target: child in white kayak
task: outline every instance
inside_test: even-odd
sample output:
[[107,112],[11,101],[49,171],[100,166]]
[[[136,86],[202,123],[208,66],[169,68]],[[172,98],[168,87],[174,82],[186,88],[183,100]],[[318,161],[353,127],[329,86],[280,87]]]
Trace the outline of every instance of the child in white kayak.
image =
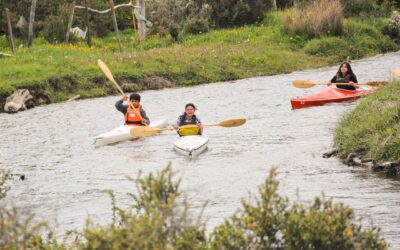
[[[201,135],[202,133],[203,127],[200,120],[195,114],[196,108],[194,104],[193,103],[189,103],[185,105],[185,112],[177,118],[176,124],[173,124],[172,127],[176,130],[178,130],[178,134],[181,136],[192,135]],[[189,129],[180,129],[178,128],[186,125],[197,125],[196,127]]]
[[123,96],[121,100],[117,101],[115,104],[116,109],[122,113],[124,114],[125,122],[126,125],[139,126],[145,126],[150,124],[150,120],[147,115],[145,111],[140,103],[141,98],[139,94],[135,93],[134,93],[130,95],[129,100],[130,98],[128,105],[124,105],[123,102],[127,100],[129,98],[127,96]]

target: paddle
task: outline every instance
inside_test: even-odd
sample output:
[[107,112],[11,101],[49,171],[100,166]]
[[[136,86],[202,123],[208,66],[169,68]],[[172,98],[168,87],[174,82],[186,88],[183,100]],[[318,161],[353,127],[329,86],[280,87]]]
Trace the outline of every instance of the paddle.
[[[317,85],[323,85],[327,86],[327,83],[315,83],[311,81],[303,80],[294,80],[292,83],[293,86],[297,88],[309,88],[313,87]],[[333,83],[331,84],[340,85],[348,85],[348,83]],[[358,85],[371,85],[368,83],[358,83]]]
[[[125,94],[118,84],[115,80],[111,72],[107,66],[102,60],[98,59],[98,65],[101,69],[105,75],[115,86],[120,93],[124,96],[125,96]],[[138,113],[136,109],[133,105],[130,105],[131,108],[136,111],[136,112],[139,116],[140,119],[143,120],[139,111]]]
[[[151,127],[137,126],[138,127],[133,127],[130,131],[131,135],[135,137],[141,137],[152,136],[157,134],[161,131],[168,130],[173,130],[175,129],[170,127],[168,128],[155,128]],[[232,120],[227,120],[217,123],[207,124],[203,124],[203,127],[219,126],[224,127],[235,127],[243,125],[246,121],[246,119],[230,119]],[[189,129],[190,125],[189,125],[182,126]],[[192,125],[194,127],[198,125]]]

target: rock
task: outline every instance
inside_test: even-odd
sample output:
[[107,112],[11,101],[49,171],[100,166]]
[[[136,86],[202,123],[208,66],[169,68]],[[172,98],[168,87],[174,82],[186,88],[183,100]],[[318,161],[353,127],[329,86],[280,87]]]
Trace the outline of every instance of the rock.
[[34,107],[34,101],[33,97],[27,89],[18,89],[10,96],[6,98],[6,102],[4,106],[4,111],[8,113],[13,113],[24,110],[28,108],[30,108]]
[[328,151],[323,154],[323,158],[330,158],[332,156],[336,155],[338,153],[338,149],[336,148],[334,148]]
[[350,153],[347,157],[345,161],[345,164],[349,166],[351,166],[355,165],[355,162],[352,160],[358,155],[354,153]]
[[173,83],[167,79],[162,77],[156,76],[151,76],[144,79],[145,86],[149,89],[155,89],[155,90],[164,88],[168,88],[173,86]]
[[137,84],[133,83],[123,83],[121,86],[122,89],[126,92],[136,92],[141,90],[141,89]]

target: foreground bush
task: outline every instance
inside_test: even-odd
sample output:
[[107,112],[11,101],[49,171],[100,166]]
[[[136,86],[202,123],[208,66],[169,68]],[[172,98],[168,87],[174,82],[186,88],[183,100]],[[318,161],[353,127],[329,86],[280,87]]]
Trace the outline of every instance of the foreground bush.
[[384,33],[388,35],[393,39],[399,43],[400,43],[400,12],[399,14],[396,10],[392,15],[391,17],[386,24],[383,30]]
[[288,199],[282,197],[277,193],[278,183],[275,179],[276,175],[273,169],[269,177],[259,189],[259,195],[256,199],[255,204],[247,202],[242,202],[242,211],[233,216],[222,225],[215,229],[211,244],[214,249],[329,249],[387,249],[387,244],[379,235],[379,229],[374,227],[367,229],[363,229],[359,221],[355,216],[352,209],[341,204],[335,204],[331,200],[317,197],[309,207],[298,203],[291,204]]
[[319,1],[316,1],[303,9],[293,8],[286,11],[284,17],[284,30],[292,34],[299,35],[303,35],[309,37],[320,37],[324,35],[340,35],[343,30],[343,12],[341,4],[338,0],[323,0]]
[[367,97],[350,113],[340,120],[338,127],[335,133],[335,144],[339,150],[339,157],[345,159],[349,153],[355,152],[363,156],[373,158],[379,160],[396,160],[400,159],[400,81],[387,85],[377,93]]
[[73,242],[68,245],[58,243],[53,236],[45,223],[33,224],[31,216],[16,209],[6,209],[0,206],[0,249],[137,249],[386,249],[387,245],[379,235],[379,229],[374,227],[363,229],[361,219],[356,218],[352,209],[341,204],[335,204],[331,200],[323,198],[316,198],[312,204],[307,206],[299,203],[292,203],[285,197],[279,196],[275,170],[271,170],[269,176],[259,188],[259,193],[254,202],[242,201],[242,209],[215,229],[209,238],[205,233],[205,226],[201,220],[201,216],[195,217],[188,211],[189,207],[179,189],[179,181],[173,180],[173,172],[169,166],[159,173],[136,179],[137,192],[129,195],[134,199],[129,209],[123,209],[116,206],[114,194],[110,192],[112,198],[113,212],[113,222],[104,226],[89,220],[82,234],[77,234]]

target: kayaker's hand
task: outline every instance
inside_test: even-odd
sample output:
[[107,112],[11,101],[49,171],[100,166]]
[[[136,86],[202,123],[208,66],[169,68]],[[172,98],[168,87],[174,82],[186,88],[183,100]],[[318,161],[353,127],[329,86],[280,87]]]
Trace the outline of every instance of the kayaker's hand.
[[176,125],[174,124],[170,126],[175,130],[178,130],[179,127]]
[[197,126],[200,130],[201,129],[203,128],[203,125],[200,123],[198,123]]
[[350,82],[349,81],[349,85],[355,87],[353,88],[358,89],[359,87],[358,83]]
[[331,82],[327,82],[326,84],[327,86],[331,86],[333,84]]
[[122,96],[122,101],[124,101],[128,100],[128,96]]

